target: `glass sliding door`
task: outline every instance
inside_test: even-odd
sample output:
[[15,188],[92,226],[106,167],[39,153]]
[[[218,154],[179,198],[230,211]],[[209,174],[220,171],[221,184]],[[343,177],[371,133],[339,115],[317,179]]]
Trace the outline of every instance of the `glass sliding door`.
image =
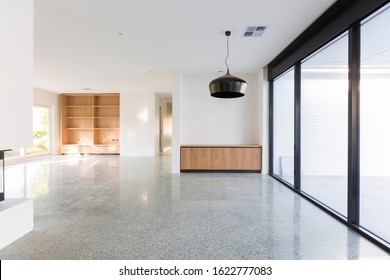
[[294,69],[290,69],[278,78],[274,80],[273,105],[273,128],[274,132],[273,136],[274,140],[273,145],[273,174],[278,176],[289,183],[294,184]]
[[[298,193],[316,204],[335,217],[390,253],[390,223],[388,222],[390,214],[390,45],[390,1],[365,1],[365,6],[351,1],[347,8],[335,9],[345,15],[344,19],[351,18],[346,32],[346,24],[321,17],[325,21],[330,20],[320,31],[317,27],[323,24],[320,20],[316,28],[307,30],[295,41],[268,65],[271,97],[270,101],[270,136],[271,174],[288,186],[293,186]],[[329,42],[320,49],[314,49],[325,42]],[[289,71],[283,72],[288,65],[292,66]]]
[[345,33],[303,61],[301,65],[301,190],[343,215],[347,216],[347,183],[348,161],[348,37]]
[[390,26],[390,9],[388,8],[376,14],[362,24],[361,29],[361,78],[360,101],[360,203],[360,225],[389,242],[390,242],[390,224],[389,220],[390,212],[390,129],[389,121],[390,119],[390,38],[389,34]]

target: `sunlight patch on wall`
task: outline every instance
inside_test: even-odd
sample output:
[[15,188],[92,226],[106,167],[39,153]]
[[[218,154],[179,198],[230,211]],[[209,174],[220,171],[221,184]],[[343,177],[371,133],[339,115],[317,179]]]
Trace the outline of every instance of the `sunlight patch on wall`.
[[148,123],[148,109],[145,109],[143,110],[139,113],[137,115],[137,119],[140,120],[145,123]]

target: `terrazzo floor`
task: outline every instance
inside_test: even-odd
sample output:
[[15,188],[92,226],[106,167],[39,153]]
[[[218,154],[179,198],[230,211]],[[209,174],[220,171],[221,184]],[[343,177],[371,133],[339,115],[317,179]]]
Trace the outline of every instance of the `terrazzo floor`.
[[269,176],[255,173],[195,173],[171,174],[171,157],[152,158],[108,156],[64,156],[38,160],[6,167],[7,198],[26,197],[33,198],[34,208],[34,227],[33,231],[1,250],[0,259],[194,259],[243,259],[275,259],[279,260],[306,259],[390,259],[390,255],[343,225]]

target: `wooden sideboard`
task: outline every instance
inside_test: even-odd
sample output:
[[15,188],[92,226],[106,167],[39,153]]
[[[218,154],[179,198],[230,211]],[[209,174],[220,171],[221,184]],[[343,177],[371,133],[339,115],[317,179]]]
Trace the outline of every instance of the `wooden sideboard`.
[[212,171],[248,171],[261,172],[262,148],[258,145],[224,145],[220,146],[214,145],[182,145],[180,153],[180,166],[181,171],[211,170]]

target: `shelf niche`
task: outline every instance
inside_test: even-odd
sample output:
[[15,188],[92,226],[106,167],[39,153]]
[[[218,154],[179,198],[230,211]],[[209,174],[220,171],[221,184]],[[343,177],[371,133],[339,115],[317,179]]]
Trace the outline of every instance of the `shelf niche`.
[[64,154],[120,154],[120,96],[116,93],[111,94],[62,94],[61,99],[61,153]]

